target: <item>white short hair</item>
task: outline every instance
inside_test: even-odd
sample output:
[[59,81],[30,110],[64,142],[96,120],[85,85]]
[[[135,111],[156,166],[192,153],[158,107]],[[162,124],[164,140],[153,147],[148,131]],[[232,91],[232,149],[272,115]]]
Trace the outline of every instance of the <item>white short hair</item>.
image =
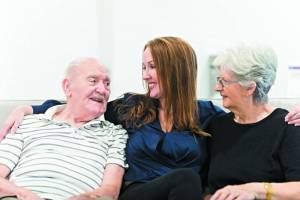
[[78,58],[72,61],[71,62],[68,66],[65,72],[65,76],[66,78],[70,78],[72,75],[74,71],[74,69],[87,62],[94,61],[98,63],[104,67],[105,67],[105,68],[109,73],[109,70],[101,63],[99,59],[92,57],[80,57],[82,58]]
[[277,56],[272,48],[256,44],[247,44],[243,43],[236,47],[227,49],[219,54],[214,61],[213,64],[216,68],[224,67],[228,69],[234,73],[243,86],[247,86],[252,80],[256,83],[256,89],[253,95],[254,101],[258,103],[268,103],[268,93],[272,85],[274,84],[276,76],[276,72],[278,64],[277,60]]

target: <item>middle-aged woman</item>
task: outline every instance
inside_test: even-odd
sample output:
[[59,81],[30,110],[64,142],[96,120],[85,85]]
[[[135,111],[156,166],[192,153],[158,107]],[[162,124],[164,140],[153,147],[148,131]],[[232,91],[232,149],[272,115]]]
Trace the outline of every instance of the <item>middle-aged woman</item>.
[[277,64],[277,58],[273,50],[267,47],[257,45],[241,44],[243,45],[228,49],[223,52],[215,59],[214,64],[219,70],[215,89],[219,92],[223,100],[223,106],[231,111],[212,120],[209,126],[208,131],[212,134],[210,146],[210,161],[208,177],[210,192],[215,194],[211,197],[211,200],[230,200],[234,199],[243,200],[259,199],[276,200],[300,199],[300,127],[293,126],[284,122],[284,118],[288,112],[284,109],[274,108],[268,104],[268,93],[275,80]]

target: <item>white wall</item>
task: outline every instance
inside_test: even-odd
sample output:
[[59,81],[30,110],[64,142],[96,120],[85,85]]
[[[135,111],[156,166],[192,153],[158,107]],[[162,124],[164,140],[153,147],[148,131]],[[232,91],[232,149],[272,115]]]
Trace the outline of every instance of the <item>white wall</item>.
[[79,56],[97,56],[112,69],[112,99],[127,91],[143,92],[141,76],[141,57],[144,44],[149,40],[158,36],[170,35],[183,37],[193,46],[197,53],[199,62],[198,85],[198,91],[199,97],[208,97],[210,93],[207,62],[209,56],[228,46],[241,41],[261,41],[272,45],[279,54],[280,66],[276,84],[270,93],[274,97],[281,97],[289,95],[291,97],[300,96],[294,92],[289,92],[286,87],[298,87],[289,81],[288,65],[300,65],[300,56],[298,48],[300,41],[300,27],[297,21],[300,17],[297,7],[297,0],[204,0],[129,0],[125,1],[119,0],[30,0],[24,1],[14,0],[1,0],[0,5],[0,99],[29,99],[64,98],[60,88],[60,83],[64,69],[71,60]]
[[85,56],[92,56],[101,57],[104,63],[111,65],[112,48],[111,41],[111,32],[112,10],[110,1],[87,0],[28,0],[24,1],[16,0],[0,0],[0,71],[1,75],[0,82],[0,99],[31,99],[58,98],[63,98],[63,94],[61,88],[61,80],[63,76],[64,70],[70,61],[75,58]]
[[[114,78],[119,82],[123,83],[123,87],[115,87],[114,90],[119,94],[128,91],[143,91],[141,80],[141,50],[146,42],[156,36],[173,35],[182,37],[191,43],[197,52],[200,69],[198,73],[198,94],[202,97],[208,97],[210,93],[207,62],[209,54],[214,54],[226,47],[241,41],[254,41],[261,42],[272,45],[279,55],[280,66],[277,81],[271,92],[271,97],[280,97],[287,96],[287,86],[292,87],[298,87],[295,85],[288,85],[287,70],[288,65],[300,65],[300,54],[298,49],[300,42],[300,27],[297,22],[300,17],[297,0],[288,0],[284,1],[278,0],[197,0],[155,0],[147,1],[135,0],[121,1],[115,0],[113,6],[115,14],[113,32],[115,33],[114,42]],[[300,96],[299,94],[289,94],[291,98],[296,95]]]

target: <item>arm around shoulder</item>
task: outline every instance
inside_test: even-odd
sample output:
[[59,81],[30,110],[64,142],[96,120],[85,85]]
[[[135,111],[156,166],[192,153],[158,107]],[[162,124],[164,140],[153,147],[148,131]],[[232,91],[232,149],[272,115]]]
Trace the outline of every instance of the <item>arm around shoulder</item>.
[[31,106],[27,105],[23,106],[20,106],[13,110],[11,114],[9,115],[7,119],[4,123],[1,129],[0,134],[0,140],[2,140],[5,136],[7,134],[10,132],[12,133],[16,133],[17,128],[18,128],[22,121],[25,115],[28,115],[33,113],[33,110]]

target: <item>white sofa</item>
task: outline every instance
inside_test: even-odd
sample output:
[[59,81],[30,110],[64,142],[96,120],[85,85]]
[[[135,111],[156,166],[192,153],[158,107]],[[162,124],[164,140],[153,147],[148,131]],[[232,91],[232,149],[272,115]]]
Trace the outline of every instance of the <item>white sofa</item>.
[[[10,112],[15,108],[20,105],[37,105],[41,104],[44,100],[0,100],[0,125],[2,125],[2,124],[7,117]],[[273,106],[284,108],[289,110],[290,109],[297,105],[300,106],[300,98],[285,98],[287,99],[282,98],[280,99],[270,99],[270,104],[275,105]],[[222,101],[219,99],[213,99],[212,101],[217,105],[222,105]]]

